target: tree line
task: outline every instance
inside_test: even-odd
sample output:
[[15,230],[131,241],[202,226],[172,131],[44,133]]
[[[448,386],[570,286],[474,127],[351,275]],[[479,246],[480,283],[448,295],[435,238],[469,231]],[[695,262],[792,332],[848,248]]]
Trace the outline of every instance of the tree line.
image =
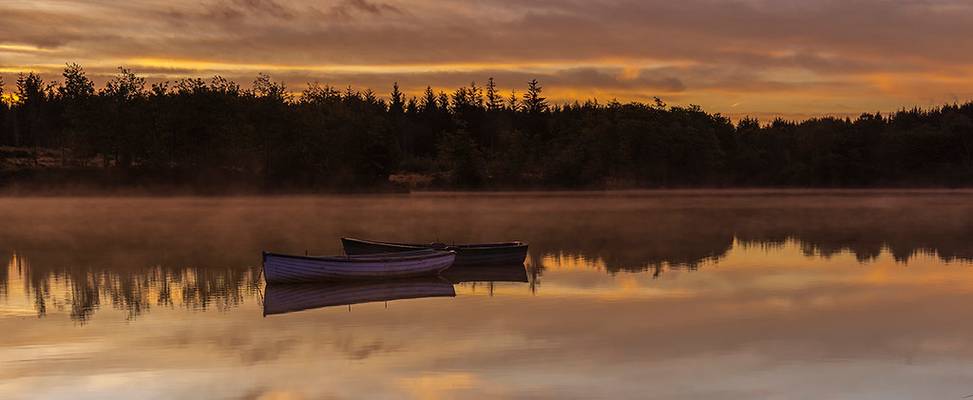
[[480,87],[475,82],[448,93],[427,88],[423,93],[409,97],[394,84],[388,95],[312,83],[298,95],[262,73],[247,87],[221,77],[152,83],[124,67],[99,90],[78,64],[68,64],[59,80],[46,81],[35,72],[17,75],[14,91],[0,107],[0,161],[26,157],[28,162],[2,168],[3,184],[60,177],[65,180],[89,179],[115,185],[166,183],[208,187],[238,184],[271,190],[342,190],[387,186],[390,175],[423,177],[434,188],[526,188],[789,186],[826,187],[900,186],[966,186],[973,183],[973,103],[901,111],[887,115],[866,113],[857,118],[816,118],[798,122],[777,119],[765,124],[748,117],[735,124],[725,116],[705,112],[698,106],[670,106],[658,99],[651,103],[629,102],[550,104],[537,80],[530,81],[522,93],[501,94],[492,78]]

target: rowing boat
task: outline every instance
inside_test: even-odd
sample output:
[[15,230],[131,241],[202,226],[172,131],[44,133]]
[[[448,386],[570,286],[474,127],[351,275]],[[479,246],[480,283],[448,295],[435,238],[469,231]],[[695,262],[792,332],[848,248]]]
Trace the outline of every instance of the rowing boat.
[[443,250],[456,252],[455,265],[500,265],[523,264],[527,256],[528,244],[520,241],[508,242],[472,244],[449,245],[441,243],[433,243],[425,244],[386,242],[366,240],[345,237],[341,239],[345,253],[349,255],[363,255],[383,253],[406,252],[427,249]]
[[436,277],[424,277],[407,279],[375,281],[355,281],[289,284],[268,284],[265,291],[264,302],[264,315],[281,314],[311,309],[375,302],[433,297],[455,297],[455,290],[452,284]]
[[416,251],[346,256],[306,256],[290,255],[267,252],[263,252],[263,267],[265,280],[269,283],[293,283],[344,280],[375,279],[392,279],[435,275],[452,265],[456,257],[455,252],[429,249],[421,249]]

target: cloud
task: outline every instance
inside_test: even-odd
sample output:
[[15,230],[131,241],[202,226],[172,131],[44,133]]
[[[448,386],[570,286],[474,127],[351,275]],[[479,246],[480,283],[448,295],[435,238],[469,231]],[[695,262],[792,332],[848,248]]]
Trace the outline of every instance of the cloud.
[[349,17],[358,12],[375,15],[379,15],[385,13],[401,13],[400,9],[394,6],[385,3],[377,2],[372,2],[365,0],[344,0],[339,4],[331,8],[332,14],[345,17]]
[[[185,60],[172,73],[251,75],[255,65],[273,66],[272,74],[381,88],[393,81],[425,80],[419,85],[448,86],[474,78],[480,82],[491,75],[516,83],[535,76],[555,91],[577,95],[609,95],[625,99],[640,98],[650,92],[676,94],[679,98],[719,107],[741,102],[741,109],[760,103],[739,97],[772,91],[787,92],[787,96],[836,104],[909,105],[973,91],[973,4],[950,0],[915,0],[892,2],[884,0],[687,0],[593,1],[567,0],[447,2],[428,0],[337,0],[323,3],[309,0],[155,0],[121,3],[105,0],[52,2],[19,2],[0,4],[0,64],[30,67],[58,65],[75,61],[95,69],[137,64],[148,70],[166,69],[167,65],[141,65],[134,60]],[[910,84],[879,87],[869,78],[881,74],[893,74]],[[328,67],[364,67],[358,72],[333,73]],[[223,67],[192,69],[189,62]],[[799,112],[782,103],[780,112]],[[54,51],[22,51],[25,47]],[[950,89],[939,83],[948,78]]]
[[206,6],[206,17],[221,20],[238,20],[246,17],[259,18],[272,18],[276,19],[289,20],[294,17],[294,11],[274,0],[225,0],[220,2]]

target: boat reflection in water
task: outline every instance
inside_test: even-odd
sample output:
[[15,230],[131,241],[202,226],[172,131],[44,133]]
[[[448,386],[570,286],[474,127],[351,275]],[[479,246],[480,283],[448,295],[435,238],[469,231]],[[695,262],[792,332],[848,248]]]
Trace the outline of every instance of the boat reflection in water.
[[528,278],[526,268],[524,264],[508,264],[506,265],[476,266],[454,266],[442,272],[441,276],[448,281],[457,284],[471,282],[509,282],[528,283]]
[[372,281],[368,280],[286,284],[272,283],[266,286],[264,297],[264,315],[282,314],[310,309],[375,302],[433,297],[456,297],[454,284],[477,282],[507,282],[528,283],[527,270],[523,264],[512,265],[476,266],[453,266],[442,273],[440,277],[435,277]]
[[452,284],[437,277],[374,281],[355,281],[289,284],[268,284],[265,291],[264,302],[264,316],[282,314],[310,309],[375,302],[433,297],[454,297],[456,293]]

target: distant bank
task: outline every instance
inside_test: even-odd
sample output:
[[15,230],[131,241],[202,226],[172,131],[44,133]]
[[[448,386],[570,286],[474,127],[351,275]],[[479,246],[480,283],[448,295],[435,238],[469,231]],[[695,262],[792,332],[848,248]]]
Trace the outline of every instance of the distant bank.
[[136,165],[127,168],[103,167],[96,158],[82,161],[74,159],[65,161],[59,149],[0,147],[0,196],[82,196],[119,195],[124,196],[243,195],[341,194],[430,192],[434,191],[526,191],[603,190],[674,189],[682,193],[698,190],[704,191],[767,190],[775,193],[792,188],[796,194],[802,189],[930,189],[969,188],[973,185],[912,182],[904,182],[882,185],[849,185],[839,186],[817,185],[752,185],[748,186],[723,184],[650,185],[617,179],[607,179],[597,184],[567,186],[546,184],[504,184],[496,182],[474,186],[456,185],[440,173],[426,173],[405,171],[391,174],[383,180],[345,184],[313,184],[305,185],[268,181],[261,175],[244,171],[143,168]]

